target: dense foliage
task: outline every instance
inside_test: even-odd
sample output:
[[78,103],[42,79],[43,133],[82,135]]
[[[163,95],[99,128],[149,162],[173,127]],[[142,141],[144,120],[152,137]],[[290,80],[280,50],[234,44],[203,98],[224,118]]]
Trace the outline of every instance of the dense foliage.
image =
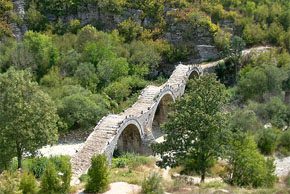
[[46,194],[51,193],[61,193],[66,194],[70,193],[71,168],[69,158],[64,156],[56,156],[58,157],[44,158],[46,157],[24,159],[23,163],[23,167],[21,171],[16,169],[17,164],[12,163],[10,169],[7,171],[3,171],[0,176],[0,193],[8,194],[13,193],[33,194],[40,193]]
[[228,173],[224,180],[234,185],[243,186],[248,186],[256,188],[257,187],[272,187],[274,184],[276,179],[274,173],[275,167],[271,159],[266,160],[259,152],[257,149],[256,144],[253,138],[242,135],[235,135],[231,144],[231,148],[229,156],[229,160]]
[[33,154],[41,147],[55,141],[57,137],[57,125],[58,117],[56,113],[56,108],[50,97],[40,89],[36,82],[31,81],[31,77],[27,71],[17,71],[12,68],[0,76],[0,123],[1,135],[0,139],[1,145],[1,163],[5,166],[15,155],[18,159],[18,168],[22,167],[21,162],[23,154],[27,152]]
[[92,193],[99,192],[103,192],[107,190],[108,188],[109,181],[108,180],[109,170],[106,156],[104,155],[95,155],[91,160],[91,166],[88,171],[88,179],[87,183],[85,187],[85,191],[88,192]]
[[210,167],[212,167],[214,161],[224,153],[224,149],[227,142],[228,131],[226,125],[225,115],[223,114],[221,109],[227,100],[227,96],[223,85],[216,81],[215,76],[210,76],[206,75],[189,83],[188,91],[181,100],[177,101],[174,105],[172,114],[169,117],[169,121],[164,125],[165,141],[159,144],[153,146],[155,152],[161,155],[162,160],[160,164],[162,166],[174,166],[183,164],[187,161],[191,161],[192,168],[201,175],[201,181],[204,181],[206,173]]
[[[86,133],[106,114],[121,112],[135,101],[140,91],[148,84],[166,78],[178,62],[194,63],[201,60],[212,60],[211,56],[204,59],[200,56],[199,46],[212,45],[218,50],[217,58],[226,58],[215,68],[218,79],[225,87],[209,76],[194,81],[188,88],[187,94],[175,104],[168,121],[163,128],[167,134],[165,142],[155,147],[161,153],[163,165],[185,165],[184,172],[201,174],[203,179],[206,173],[216,162],[219,158],[226,158],[229,162],[225,180],[234,185],[258,187],[263,186],[272,186],[275,180],[273,176],[273,164],[271,160],[266,161],[260,153],[269,157],[278,152],[283,155],[290,155],[290,54],[290,2],[286,0],[218,0],[197,1],[181,0],[146,0],[140,1],[122,0],[25,0],[24,13],[13,0],[1,0],[0,8],[0,170],[22,168],[29,173],[21,174],[4,171],[0,177],[0,193],[10,193],[17,191],[52,193],[57,191],[68,193],[71,174],[68,159],[56,158],[33,158],[36,152],[41,146],[55,142],[58,132],[61,136],[79,131]],[[107,186],[97,186],[91,182],[96,179],[107,184],[107,171],[104,158],[94,158],[93,166],[101,165],[104,169],[100,171],[94,167],[89,171],[90,189],[95,191],[102,190]],[[130,169],[137,164],[146,163],[146,158],[127,156],[113,160],[113,165]],[[270,52],[241,58],[242,49],[258,45],[269,45],[277,47]],[[158,180],[152,176],[148,181],[153,187],[157,185]],[[41,188],[36,188],[33,174],[41,183]],[[23,154],[30,156],[22,163]],[[228,93],[231,101],[226,104]],[[18,157],[17,166],[13,157]],[[173,151],[169,156],[166,151]]]

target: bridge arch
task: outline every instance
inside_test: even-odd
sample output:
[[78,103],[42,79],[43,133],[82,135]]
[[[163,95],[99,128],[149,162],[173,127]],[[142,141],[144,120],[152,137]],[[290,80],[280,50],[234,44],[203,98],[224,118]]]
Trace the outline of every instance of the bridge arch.
[[188,79],[192,79],[199,78],[200,74],[201,74],[198,68],[192,68],[190,72],[189,73]]
[[113,151],[115,151],[123,153],[128,152],[133,153],[137,153],[142,154],[144,149],[143,145],[142,145],[144,134],[143,128],[140,124],[136,119],[130,119],[124,121],[124,125],[122,126],[118,132],[118,134],[116,137],[116,143]]
[[162,124],[167,121],[169,109],[170,109],[169,104],[175,102],[175,98],[172,92],[173,91],[168,90],[168,91],[162,94],[156,104],[157,104],[155,111],[153,111],[152,123],[151,128],[152,131],[151,131],[154,138],[155,139],[156,139],[163,135],[161,131],[161,124]]

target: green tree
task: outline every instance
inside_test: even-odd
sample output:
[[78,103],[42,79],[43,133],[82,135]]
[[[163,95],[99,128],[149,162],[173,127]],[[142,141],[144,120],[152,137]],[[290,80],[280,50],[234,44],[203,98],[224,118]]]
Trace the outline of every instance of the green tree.
[[272,187],[276,179],[274,173],[275,167],[271,159],[266,160],[259,152],[256,144],[253,138],[243,134],[236,133],[230,145],[231,145],[229,160],[228,175],[223,179],[228,183],[239,186],[263,187]]
[[133,21],[132,19],[129,19],[122,22],[118,25],[118,30],[120,34],[120,35],[124,37],[126,42],[130,42],[134,40],[135,40],[140,37],[143,30],[143,28],[138,23]]
[[35,75],[38,80],[47,73],[52,66],[56,64],[58,57],[58,53],[56,49],[52,43],[52,38],[47,35],[35,32],[29,31],[25,33],[23,41],[16,49],[12,54],[12,59],[13,65],[17,67],[17,68],[26,69],[30,68]]
[[268,37],[269,41],[273,44],[277,44],[281,42],[284,34],[283,27],[279,24],[278,24],[275,22],[273,22],[270,26],[268,30]]
[[282,90],[282,85],[283,81],[287,79],[287,75],[286,74],[282,69],[277,67],[274,65],[262,65],[253,68],[251,67],[244,68],[240,73],[241,78],[240,79],[237,86],[238,92],[244,100],[248,100],[249,99],[261,101],[264,100],[264,99],[263,95],[267,93],[274,95],[280,94]]
[[95,124],[97,120],[101,119],[101,117],[105,115],[107,111],[106,106],[104,103],[103,97],[100,95],[86,95],[79,93],[75,93],[62,98],[59,103],[58,106],[58,111],[59,115],[64,123],[66,124],[66,129],[64,129],[64,131],[68,130],[79,129],[79,128],[83,129],[87,129]]
[[253,24],[251,23],[246,25],[243,31],[243,35],[242,37],[245,41],[247,44],[252,45],[260,43],[262,43],[266,36],[266,32],[262,28],[260,24]]
[[129,55],[130,55],[128,60],[131,65],[132,63],[133,68],[131,69],[134,69],[134,66],[144,67],[144,66],[148,68],[151,72],[155,70],[157,70],[156,69],[160,63],[162,58],[161,57],[160,53],[154,44],[150,44],[150,42],[133,41],[128,47]]
[[[1,141],[6,140],[6,144],[10,144],[12,156],[17,156],[18,160],[18,168],[21,168],[22,155],[26,152],[33,153],[41,147],[55,141],[57,137],[57,125],[58,117],[56,113],[56,108],[53,102],[48,95],[41,91],[37,84],[37,83],[31,81],[31,76],[25,71],[17,71],[13,69],[9,69],[6,73],[0,75],[0,117]],[[0,147],[1,151],[3,147]]]
[[50,161],[47,165],[43,175],[42,175],[41,179],[41,183],[40,187],[41,187],[40,193],[43,194],[51,194],[60,193],[61,189],[61,182],[58,174],[56,170],[55,165],[51,162]]
[[93,156],[91,160],[91,166],[88,171],[88,179],[87,183],[85,187],[85,191],[88,192],[104,192],[108,187],[109,181],[108,179],[109,171],[107,159],[105,155],[95,155],[97,156]]
[[81,86],[82,86],[87,89],[92,90],[90,91],[95,92],[98,84],[99,83],[99,79],[96,73],[96,69],[94,65],[90,63],[81,63],[76,70],[74,76],[75,77],[77,78]]
[[230,128],[235,129],[239,128],[241,131],[246,132],[254,133],[256,132],[263,127],[262,123],[260,121],[257,117],[254,111],[249,109],[237,109],[235,112],[234,110],[230,118],[229,124]]
[[125,100],[131,93],[130,87],[128,83],[124,82],[113,82],[104,89],[104,92],[113,100],[117,101],[119,103]]
[[207,171],[212,165],[214,160],[215,160],[224,153],[224,145],[226,144],[228,131],[226,127],[226,121],[221,109],[227,100],[227,96],[225,91],[225,87],[217,81],[215,76],[211,75],[207,75],[195,80],[189,84],[189,91],[179,100],[173,105],[173,110],[169,116],[169,121],[164,125],[163,130],[166,134],[164,142],[153,146],[153,150],[161,156],[162,160],[159,165],[163,166],[173,166],[184,163],[182,161],[190,160],[194,162],[196,172],[198,172],[201,176],[201,182],[203,182]]
[[45,25],[47,21],[45,19],[45,15],[44,17],[38,9],[37,11],[37,6],[35,2],[33,2],[35,1],[31,2],[27,11],[25,15],[25,20],[27,23],[29,29],[35,31],[40,31],[45,29]]
[[128,75],[129,71],[129,65],[126,59],[127,58],[113,58],[111,59],[105,60],[98,63],[97,68],[98,75],[100,79],[101,83],[100,82],[101,86],[105,86],[121,77],[126,76]]

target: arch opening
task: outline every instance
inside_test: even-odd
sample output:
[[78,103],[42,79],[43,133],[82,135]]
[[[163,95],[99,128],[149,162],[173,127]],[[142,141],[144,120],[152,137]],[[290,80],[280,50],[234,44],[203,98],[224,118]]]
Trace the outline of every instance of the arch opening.
[[170,108],[169,104],[174,102],[174,101],[173,97],[169,94],[165,94],[160,101],[156,110],[155,113],[152,124],[152,133],[155,139],[159,138],[159,137],[163,136],[163,134],[161,130],[161,124],[162,124],[167,121],[168,117],[168,113],[170,110]]
[[198,72],[194,70],[195,71],[190,72],[192,73],[190,74],[188,79],[194,79],[199,77],[199,73]]
[[125,128],[119,137],[118,142],[117,140],[117,145],[114,156],[115,155],[118,155],[122,153],[128,153],[126,152],[133,153],[143,154],[142,147],[142,141],[139,130],[137,126],[133,124],[129,124],[129,125],[125,127]]

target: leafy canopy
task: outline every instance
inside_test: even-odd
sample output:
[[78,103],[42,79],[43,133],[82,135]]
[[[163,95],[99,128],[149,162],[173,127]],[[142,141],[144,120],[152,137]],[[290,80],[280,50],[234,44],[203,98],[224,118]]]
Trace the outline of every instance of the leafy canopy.
[[173,110],[169,116],[169,120],[163,127],[165,135],[165,141],[162,143],[154,145],[153,148],[155,152],[161,155],[162,160],[160,164],[162,166],[175,166],[189,160],[193,161],[195,167],[195,171],[201,175],[203,182],[206,171],[210,168],[214,160],[221,156],[224,151],[224,146],[226,142],[227,132],[225,115],[221,112],[223,105],[227,102],[227,97],[224,86],[217,81],[215,75],[206,75],[198,79],[196,79],[190,82],[188,86],[188,90],[182,98],[173,105]]

